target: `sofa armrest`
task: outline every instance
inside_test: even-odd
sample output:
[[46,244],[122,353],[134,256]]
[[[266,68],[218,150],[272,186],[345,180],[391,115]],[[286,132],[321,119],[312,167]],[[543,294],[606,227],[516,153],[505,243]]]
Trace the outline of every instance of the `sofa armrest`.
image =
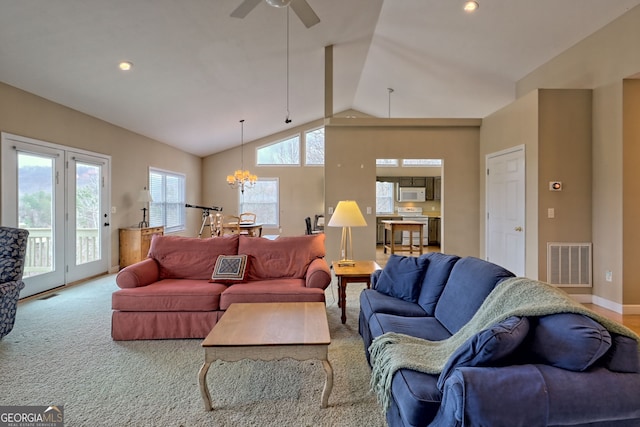
[[116,277],[116,283],[121,288],[132,288],[146,286],[159,280],[159,265],[153,258],[147,258],[139,262],[131,265],[130,265],[119,271]]
[[309,288],[317,288],[326,289],[329,285],[331,281],[331,275],[330,270],[328,264],[324,258],[315,258],[310,264],[307,270],[306,275],[306,280],[305,285]]
[[372,273],[370,278],[371,284],[371,289],[376,289],[376,286],[380,276],[381,275],[383,270],[381,269],[377,269],[379,270],[376,270]]
[[495,368],[483,367],[468,367],[456,369],[445,383],[441,405],[430,427],[474,425],[507,426],[524,425],[534,427],[547,425],[549,408],[546,384],[542,375],[534,365],[520,365]]

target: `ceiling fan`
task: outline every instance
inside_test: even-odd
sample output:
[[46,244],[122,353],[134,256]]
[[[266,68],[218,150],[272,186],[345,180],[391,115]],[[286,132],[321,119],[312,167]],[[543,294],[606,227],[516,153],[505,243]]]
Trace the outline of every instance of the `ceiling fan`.
[[[281,8],[286,7],[290,7],[296,14],[307,28],[309,28],[321,21],[306,0],[264,0],[271,6]],[[257,6],[262,0],[243,0],[241,4],[231,13],[230,17],[243,18]]]

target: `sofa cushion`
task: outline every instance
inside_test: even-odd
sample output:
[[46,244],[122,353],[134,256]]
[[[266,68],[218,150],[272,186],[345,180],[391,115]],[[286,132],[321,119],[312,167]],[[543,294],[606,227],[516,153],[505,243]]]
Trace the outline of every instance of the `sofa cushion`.
[[226,284],[231,284],[244,282],[246,280],[247,266],[247,255],[244,254],[240,255],[219,255],[216,260],[213,272],[209,282],[216,282]]
[[247,280],[254,280],[288,278],[300,279],[305,277],[308,268],[312,260],[325,257],[325,234],[299,236],[283,237],[273,240],[261,238],[255,238],[241,235],[237,254],[247,254],[250,258]]
[[611,337],[608,331],[599,323],[585,315],[570,313],[560,313],[532,319],[532,332],[529,343],[529,351],[537,361],[557,367],[574,371],[584,371],[607,352],[611,345]]
[[441,404],[442,396],[436,385],[437,376],[424,373],[408,369],[401,369],[396,372],[392,379],[392,395],[393,399],[392,408],[398,412],[404,423],[396,425],[417,426],[427,426],[435,416]]
[[372,289],[364,289],[361,293],[359,298],[360,302],[360,310],[363,314],[365,319],[369,319],[372,314],[377,313],[393,314],[402,316],[417,317],[426,315],[425,311],[417,304],[406,301],[390,296],[384,294]]
[[426,257],[419,257],[403,256],[391,254],[384,268],[377,281],[375,289],[383,294],[411,302],[416,302],[419,294],[425,271],[429,261]]
[[429,261],[418,299],[418,303],[425,311],[428,315],[433,316],[435,312],[436,305],[443,291],[453,267],[460,258],[459,256],[445,254],[437,252],[433,252],[424,255]]
[[276,280],[270,280],[249,282],[236,284],[227,288],[222,294],[220,300],[220,310],[227,310],[232,303],[254,303],[277,302],[325,302],[325,294],[323,289],[319,288],[312,288],[304,287],[304,279],[280,279]]
[[385,314],[373,314],[369,321],[369,326],[372,340],[379,336],[389,332],[393,332],[405,334],[432,341],[439,341],[450,337],[451,335],[439,322],[435,317],[410,317]]
[[148,256],[155,259],[159,265],[160,279],[195,279],[208,280],[212,273],[218,255],[233,255],[238,254],[238,235],[230,235],[226,236],[202,239],[178,236],[153,236]]
[[441,373],[437,385],[442,392],[446,379],[459,367],[493,366],[515,351],[529,333],[529,322],[526,317],[513,316],[478,333],[470,338],[451,355]]
[[608,369],[615,372],[630,373],[636,373],[640,372],[640,353],[638,350],[638,343],[632,338],[617,334],[611,332],[612,340],[612,346],[602,359],[604,366]]
[[210,283],[206,280],[174,279],[167,279],[142,287],[120,289],[112,294],[112,310],[129,311],[153,311],[157,312],[178,311],[210,311],[219,310],[220,296],[227,286],[217,283]]
[[452,334],[456,332],[470,320],[488,295],[498,283],[509,277],[514,277],[513,273],[495,264],[473,257],[466,257],[457,261],[453,267],[446,285],[437,303],[434,315]]

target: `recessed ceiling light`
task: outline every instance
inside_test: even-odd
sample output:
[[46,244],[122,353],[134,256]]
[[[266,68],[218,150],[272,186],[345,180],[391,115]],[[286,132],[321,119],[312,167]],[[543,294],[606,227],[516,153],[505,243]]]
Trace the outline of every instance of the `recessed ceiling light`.
[[133,63],[129,61],[123,61],[119,63],[119,69],[123,71],[128,71],[132,69],[133,65]]
[[478,9],[479,5],[478,2],[474,1],[466,1],[464,5],[464,11],[469,12],[473,12]]

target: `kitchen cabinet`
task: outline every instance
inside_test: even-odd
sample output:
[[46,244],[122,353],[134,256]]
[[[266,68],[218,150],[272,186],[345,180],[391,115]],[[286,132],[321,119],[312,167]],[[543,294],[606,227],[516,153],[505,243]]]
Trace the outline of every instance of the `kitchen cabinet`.
[[433,200],[441,200],[441,178],[440,176],[436,176],[435,178],[434,176],[434,185]]
[[140,261],[146,258],[150,247],[151,240],[154,235],[164,235],[164,226],[159,227],[139,228],[132,227],[130,228],[123,228],[119,230],[119,261],[120,269]]
[[399,186],[402,187],[416,187],[425,188],[427,185],[427,177],[399,177]]
[[434,177],[425,177],[425,189],[426,187],[425,195],[425,199],[428,201],[434,200]]
[[428,245],[440,245],[440,233],[441,219],[437,217],[429,217],[428,224]]

